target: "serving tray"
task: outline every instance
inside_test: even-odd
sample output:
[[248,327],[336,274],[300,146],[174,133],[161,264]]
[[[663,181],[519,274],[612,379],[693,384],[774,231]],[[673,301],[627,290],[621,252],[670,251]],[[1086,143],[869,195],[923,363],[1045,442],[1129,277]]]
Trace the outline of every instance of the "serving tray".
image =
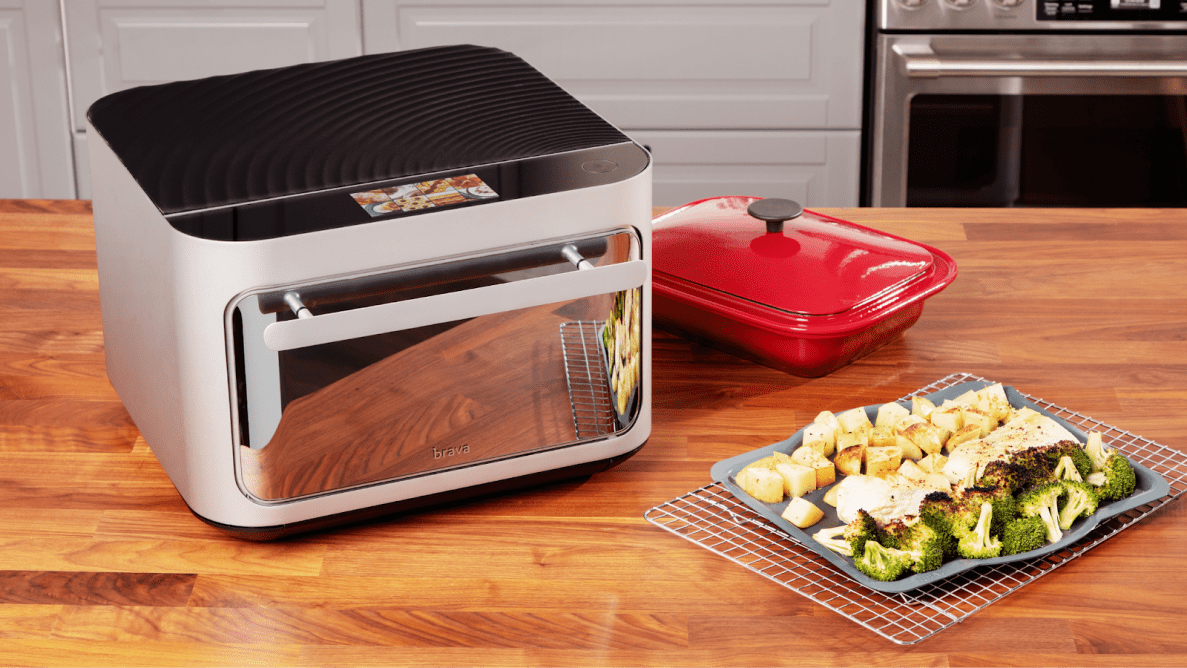
[[[1160,475],[1130,458],[1136,477],[1136,489],[1130,496],[1102,506],[1091,516],[1077,520],[1059,541],[1028,552],[986,559],[955,559],[932,571],[916,574],[890,582],[875,580],[857,570],[851,558],[835,553],[814,540],[809,532],[844,524],[838,519],[835,508],[821,500],[830,485],[804,496],[824,512],[824,517],[805,532],[780,517],[789,501],[769,504],[758,500],[741,490],[734,479],[735,474],[749,464],[777,451],[789,453],[801,445],[803,434],[802,429],[786,440],[720,461],[711,468],[711,477],[731,492],[736,498],[810,550],[815,552],[862,585],[874,590],[887,593],[906,592],[953,576],[978,567],[1028,560],[1057,552],[1082,539],[1103,521],[1162,498],[1170,493],[1169,483]],[[1088,435],[1079,428],[1031,401],[1013,387],[1005,385],[1006,396],[1014,408],[1028,407],[1052,418],[1066,428],[1083,443]],[[977,390],[993,383],[985,380],[974,380],[950,386],[925,396],[937,405],[971,390]],[[875,421],[879,404],[863,407],[871,421]],[[900,400],[901,405],[909,409],[909,403]],[[838,484],[843,477],[838,474]]]

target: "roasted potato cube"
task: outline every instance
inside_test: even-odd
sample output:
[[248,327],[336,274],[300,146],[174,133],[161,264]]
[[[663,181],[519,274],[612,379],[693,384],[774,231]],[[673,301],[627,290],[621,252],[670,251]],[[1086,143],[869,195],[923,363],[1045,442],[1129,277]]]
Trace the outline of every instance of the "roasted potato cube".
[[967,424],[960,430],[952,435],[945,444],[945,450],[950,453],[958,446],[966,442],[981,438],[981,427],[976,424]]
[[978,438],[982,438],[988,435],[997,425],[997,421],[990,415],[972,407],[966,407],[963,412],[963,417],[965,425],[973,424],[980,428],[980,433]]
[[845,411],[836,417],[843,431],[851,433],[867,433],[873,429],[873,425],[870,421],[864,409],[859,407]]
[[963,412],[959,407],[938,408],[930,413],[929,420],[932,425],[952,433],[957,431],[964,425]]
[[969,390],[950,401],[956,404],[966,406],[976,405],[975,404],[979,398],[976,391],[973,390]]
[[782,476],[771,469],[763,467],[751,466],[738,472],[735,477],[735,481],[742,490],[756,499],[765,503],[776,503],[782,500],[784,496],[784,480]]
[[794,497],[802,496],[816,489],[816,473],[812,468],[795,463],[784,462],[776,465],[775,470],[783,479],[783,494]]
[[897,470],[902,475],[908,479],[914,481],[923,481],[927,472],[926,472],[913,461],[909,459],[903,459]]
[[813,422],[821,424],[830,429],[834,433],[834,438],[842,432],[843,430],[836,416],[830,411],[825,410],[820,412],[815,418]]
[[803,433],[803,446],[810,447],[825,456],[830,456],[835,452],[836,432],[833,428],[823,423],[817,422],[813,422],[805,427]]
[[834,464],[837,470],[846,475],[857,475],[861,474],[864,455],[865,443],[858,442],[857,444],[839,449],[834,459]]
[[914,460],[918,460],[924,457],[925,453],[912,441],[905,436],[900,432],[896,432],[895,444],[903,453],[903,458]]
[[837,497],[840,489],[840,485],[833,485],[825,491],[822,499],[825,503],[835,508],[837,505]]
[[777,461],[774,455],[771,455],[757,460],[745,466],[743,470],[754,468],[765,468],[773,471]]
[[929,454],[918,462],[919,468],[926,473],[942,473],[948,457],[938,453]]
[[980,398],[988,400],[992,402],[997,400],[1009,406],[1009,402],[1003,386],[998,382],[976,391],[976,393]]
[[871,446],[878,446],[882,447],[896,445],[897,435],[893,427],[885,426],[876,426],[870,433],[868,444]]
[[942,450],[943,444],[937,431],[929,422],[919,422],[910,425],[900,430],[900,435],[915,445],[924,454],[938,453]]
[[870,446],[865,449],[865,467],[866,475],[881,476],[896,472],[902,462],[902,450],[896,446],[884,447],[876,447]]
[[816,488],[819,489],[835,482],[835,467],[832,461],[812,448],[806,446],[802,446],[792,453],[792,458],[795,463],[811,468],[816,474]]
[[917,396],[912,398],[912,414],[922,418],[927,419],[931,412],[935,407],[933,402],[926,398]]
[[875,421],[875,427],[892,427],[901,419],[911,414],[910,410],[896,403],[891,402],[883,404],[879,407]]
[[819,521],[823,518],[823,511],[812,503],[800,497],[796,497],[791,500],[781,516],[781,517],[797,527],[803,529],[811,526]]

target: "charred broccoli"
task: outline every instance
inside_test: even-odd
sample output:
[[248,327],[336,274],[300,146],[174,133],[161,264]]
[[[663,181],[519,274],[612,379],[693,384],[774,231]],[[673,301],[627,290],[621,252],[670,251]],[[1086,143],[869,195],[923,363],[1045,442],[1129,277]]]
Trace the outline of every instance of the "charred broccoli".
[[876,520],[862,508],[858,513],[857,517],[847,524],[842,536],[849,542],[851,555],[858,556],[864,553],[866,542],[879,540],[880,532]]
[[1086,473],[1082,475],[1078,468],[1071,457],[1064,455],[1057,464],[1054,473],[1056,479],[1079,482],[1083,482]]
[[1001,536],[1002,544],[1001,555],[1009,555],[1018,554],[1043,547],[1047,540],[1047,532],[1041,517],[1037,516],[1019,517],[1007,524]]
[[907,552],[911,558],[911,570],[917,573],[927,572],[938,568],[944,562],[944,551],[941,536],[928,524],[918,518],[914,518],[908,521],[896,520],[889,523],[883,528],[883,542],[886,547],[897,549]]
[[[1066,440],[1047,447],[1046,453],[1050,461],[1054,462],[1054,472],[1057,478],[1068,479],[1076,478],[1062,478],[1061,473],[1070,475],[1073,470],[1081,481],[1092,471],[1092,460],[1081,445],[1077,441]],[[1069,465],[1072,469],[1066,469]],[[1069,461],[1064,463],[1065,458]]]
[[1107,502],[1122,499],[1132,494],[1136,487],[1136,474],[1128,460],[1114,451],[1104,461],[1100,470],[1090,474],[1085,480],[1095,487],[1100,500]]
[[947,492],[935,491],[927,495],[920,503],[918,511],[919,520],[934,530],[943,552],[945,560],[956,556],[956,539],[953,533],[953,525],[955,509],[955,503],[953,499]]
[[981,505],[988,503],[992,506],[992,523],[989,529],[992,534],[1000,536],[1005,525],[1017,516],[1016,502],[1014,496],[1004,484],[993,486],[982,486],[967,488],[961,492],[959,501],[960,505],[966,508],[980,520]]
[[1039,516],[1046,529],[1048,542],[1054,543],[1062,538],[1062,532],[1059,526],[1059,498],[1064,494],[1064,486],[1059,482],[1054,481],[1040,484],[1024,492],[1017,497],[1017,507],[1020,515],[1024,517]]
[[1062,531],[1070,529],[1074,521],[1082,516],[1088,516],[1095,512],[1099,504],[1099,498],[1095,489],[1086,482],[1065,480],[1062,484],[1064,493],[1060,501],[1059,526]]
[[973,529],[960,527],[955,530],[958,541],[957,546],[958,553],[963,557],[973,559],[984,559],[999,556],[1003,548],[1001,540],[993,535],[990,529],[992,522],[993,506],[989,501],[981,504],[979,512],[979,518]]
[[1012,494],[1021,489],[1031,486],[1031,480],[1024,466],[1011,460],[992,460],[985,465],[984,471],[976,486],[989,487],[1004,487]]
[[910,554],[905,551],[886,547],[875,541],[869,540],[864,543],[864,549],[860,556],[855,558],[854,565],[862,573],[874,579],[884,581],[893,581],[898,579],[910,568],[912,561]]

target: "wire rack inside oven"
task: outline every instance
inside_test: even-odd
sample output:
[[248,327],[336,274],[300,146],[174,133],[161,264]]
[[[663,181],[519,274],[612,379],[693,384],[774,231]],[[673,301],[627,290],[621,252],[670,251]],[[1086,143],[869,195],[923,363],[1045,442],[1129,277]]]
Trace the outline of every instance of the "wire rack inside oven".
[[609,382],[599,332],[604,323],[599,321],[573,321],[560,324],[562,350],[577,440],[614,433],[616,427]]
[[[1042,557],[973,569],[908,592],[888,594],[868,589],[758,515],[717,482],[650,509],[644,516],[652,523],[746,567],[826,607],[896,643],[905,645],[917,643],[955,624],[1088,551],[1187,491],[1187,454],[1169,448],[1043,400],[1026,395],[1029,400],[1085,431],[1099,431],[1103,441],[1137,462],[1163,475],[1170,484],[1170,495],[1106,520],[1079,542]],[[970,374],[952,374],[912,394],[929,394],[963,382],[986,380]]]

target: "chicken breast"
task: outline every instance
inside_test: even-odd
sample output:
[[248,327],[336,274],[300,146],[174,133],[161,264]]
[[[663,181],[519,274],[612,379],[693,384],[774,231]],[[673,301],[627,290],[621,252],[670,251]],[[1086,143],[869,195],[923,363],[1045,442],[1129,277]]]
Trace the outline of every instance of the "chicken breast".
[[1006,458],[1008,454],[1036,446],[1050,445],[1065,440],[1078,440],[1069,431],[1050,417],[1033,411],[1028,411],[999,427],[983,438],[959,444],[951,453],[942,471],[952,485],[957,485],[964,480],[975,467],[979,478],[988,462]]
[[837,516],[843,522],[848,523],[857,517],[858,510],[864,510],[880,523],[885,523],[894,519],[918,514],[919,502],[934,490],[915,486],[893,484],[881,478],[863,475],[852,475],[846,477],[837,484]]

